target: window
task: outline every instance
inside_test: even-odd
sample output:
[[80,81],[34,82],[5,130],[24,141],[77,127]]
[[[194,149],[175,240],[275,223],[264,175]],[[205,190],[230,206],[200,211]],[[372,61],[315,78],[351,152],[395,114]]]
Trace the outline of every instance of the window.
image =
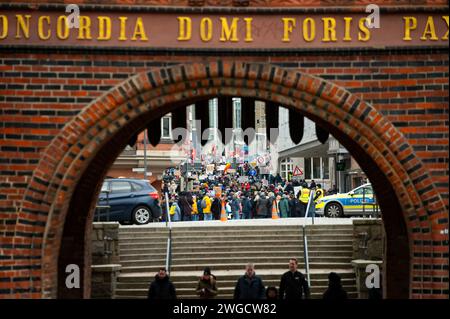
[[312,179],[312,175],[311,162],[311,158],[304,158],[305,162],[304,169],[305,179]]
[[290,158],[286,158],[281,161],[280,172],[280,176],[283,178],[287,180],[289,172],[293,173],[293,162]]
[[108,183],[106,182],[105,181],[102,185],[101,192],[109,191],[108,190]]
[[321,158],[317,157],[318,158],[306,158],[304,159],[305,163],[304,168],[305,179],[329,179],[329,163],[328,158],[324,157],[325,158]]
[[368,195],[373,195],[373,189],[369,187],[364,187],[365,194]]
[[141,191],[143,190],[143,186],[138,184],[139,183],[132,183],[133,187],[135,191]]
[[241,128],[241,99],[239,98],[233,98],[233,107],[234,111],[233,124],[233,128]]
[[363,195],[364,192],[366,197],[368,195],[373,195],[373,191],[371,187],[362,187],[354,191],[354,194],[361,195]]
[[162,130],[161,135],[162,138],[170,139],[171,137],[171,118],[166,116],[161,119],[162,120],[161,127]]
[[131,192],[132,190],[130,183],[125,181],[119,181],[115,182],[112,182],[111,185],[111,192],[114,193],[124,193]]
[[319,179],[321,179],[321,158],[313,158],[313,174],[312,178]]
[[322,165],[323,179],[329,179],[329,160],[326,156],[325,158],[322,158]]
[[214,98],[216,99],[213,99],[209,100],[209,124],[208,128],[210,128],[209,133],[208,140],[212,140],[215,139],[216,132],[217,131],[213,130],[218,128],[218,116],[217,112],[218,104],[218,99]]

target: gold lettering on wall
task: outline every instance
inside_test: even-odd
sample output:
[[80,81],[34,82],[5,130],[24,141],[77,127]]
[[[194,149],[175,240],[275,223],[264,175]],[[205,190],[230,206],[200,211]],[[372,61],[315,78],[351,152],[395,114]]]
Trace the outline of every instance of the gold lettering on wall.
[[438,39],[435,29],[434,21],[432,16],[429,16],[423,33],[420,39],[423,41],[429,40],[428,39],[428,35],[429,37],[429,39],[433,41],[437,41]]
[[4,15],[0,15],[1,24],[2,28],[2,32],[0,34],[0,40],[5,39],[7,37],[8,33],[8,20],[6,16]]
[[283,36],[282,41],[285,42],[290,42],[290,35],[295,27],[296,25],[296,20],[293,18],[282,18],[283,24]]
[[209,18],[203,18],[202,20],[201,18],[200,29],[200,39],[205,42],[207,42],[211,40],[212,38],[212,20]]
[[233,42],[237,42],[238,41],[237,34],[237,23],[239,19],[240,18],[233,18],[231,23],[231,27],[228,23],[228,19],[221,16],[220,20],[222,25],[220,41],[223,42],[229,41]]
[[359,25],[358,40],[364,42],[369,41],[371,37],[370,29],[367,27],[366,22],[366,21],[369,22],[370,18],[366,17],[364,17],[359,20]]
[[133,36],[131,39],[132,41],[136,41],[139,36],[140,38],[140,40],[143,41],[148,41],[148,36],[147,38],[142,18],[143,17],[138,17],[136,22]]
[[[40,16],[38,20],[38,37],[42,40],[46,40],[50,39],[51,35],[50,26],[50,17],[48,16]],[[44,19],[46,23],[48,28],[47,27],[47,32],[44,32]]]
[[25,20],[23,15],[16,15],[17,21],[17,25],[16,38],[18,39],[22,38],[21,33],[27,40],[29,37],[29,33],[30,21],[31,15],[25,15]]
[[123,41],[127,40],[126,33],[125,34],[126,28],[126,22],[128,18],[126,17],[121,16],[120,18],[119,16],[120,26],[120,34],[118,39],[119,41]]
[[343,41],[350,41],[352,40],[350,32],[351,32],[351,25],[353,18],[351,17],[344,17],[345,24],[344,35]]
[[443,18],[445,22],[447,27],[447,31],[445,35],[440,39],[445,40],[449,40],[448,36],[449,34],[449,16],[442,16],[442,18]]
[[57,22],[57,30],[56,35],[57,33],[57,38],[61,40],[65,40],[68,39],[69,35],[68,20],[66,16],[59,16]]
[[99,28],[97,40],[103,41],[110,40],[111,38],[111,19],[108,17],[104,16],[100,16],[96,19],[98,19],[98,30]]
[[244,20],[246,23],[246,31],[245,42],[253,42],[252,31],[252,24],[253,18],[244,18]]
[[322,18],[322,20],[324,24],[324,33],[322,41],[325,42],[333,42],[337,41],[336,34],[336,21],[334,18],[326,17],[327,18]]
[[86,16],[80,16],[79,19],[78,38],[78,39],[83,40],[87,40],[92,39],[91,32],[91,21],[90,17]]
[[179,41],[186,41],[191,39],[192,33],[192,22],[191,18],[187,17],[178,17],[179,27],[179,35],[177,39]]
[[411,35],[411,31],[416,29],[417,27],[417,19],[414,17],[403,17],[404,23],[404,35],[403,40],[407,41],[411,41],[412,40]]
[[306,42],[310,42],[315,40],[316,32],[316,27],[315,20],[311,18],[306,18],[303,22],[303,37]]

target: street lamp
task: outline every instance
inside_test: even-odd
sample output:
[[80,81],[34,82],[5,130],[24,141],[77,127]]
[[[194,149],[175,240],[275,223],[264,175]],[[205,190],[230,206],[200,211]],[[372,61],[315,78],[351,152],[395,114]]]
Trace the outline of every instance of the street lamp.
[[147,136],[148,132],[146,128],[144,131],[144,179],[147,179]]

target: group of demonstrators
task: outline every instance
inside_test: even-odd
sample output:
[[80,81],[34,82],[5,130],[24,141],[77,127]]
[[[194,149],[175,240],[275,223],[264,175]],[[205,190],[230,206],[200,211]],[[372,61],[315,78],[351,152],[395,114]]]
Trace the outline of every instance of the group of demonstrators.
[[[315,203],[326,194],[320,184],[316,184],[313,179],[309,185],[304,180],[291,182],[280,181],[281,183],[264,185],[261,181],[255,180],[251,182],[240,183],[235,179],[227,177],[212,183],[202,183],[197,190],[192,192],[186,191],[179,192],[175,183],[163,185],[163,193],[169,193],[169,213],[172,221],[220,220],[223,206],[227,215],[232,219],[249,219],[272,218],[275,211],[279,218],[298,217],[304,217],[308,206],[308,202],[312,192],[312,199],[308,216],[315,216]],[[164,212],[167,205],[163,205]]]
[[[237,279],[235,286],[233,297],[235,299],[284,299],[289,300],[310,299],[310,291],[308,283],[305,276],[297,269],[298,265],[297,259],[293,258],[289,262],[289,270],[282,275],[278,287],[271,286],[266,288],[261,278],[255,274],[255,266],[251,263],[246,264],[245,274]],[[148,295],[148,299],[176,299],[176,289],[174,285],[170,280],[165,268],[161,268],[149,288]],[[206,267],[202,275],[198,281],[196,292],[200,299],[210,299],[220,297],[216,276],[212,274],[210,268]],[[334,300],[342,300],[347,299],[347,293],[343,288],[338,274],[333,272],[328,275],[329,281],[329,286],[323,295],[323,299]]]

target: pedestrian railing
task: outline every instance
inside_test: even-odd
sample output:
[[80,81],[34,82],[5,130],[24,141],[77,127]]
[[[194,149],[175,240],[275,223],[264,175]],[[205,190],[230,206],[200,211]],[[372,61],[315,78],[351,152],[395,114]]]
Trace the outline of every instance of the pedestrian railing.
[[[304,260],[305,265],[305,269],[307,277],[308,285],[311,287],[310,273],[309,260],[308,243],[306,231],[306,223],[311,205],[313,205],[313,199],[315,192],[310,190],[310,194],[305,214],[303,221],[302,231],[303,235]],[[314,224],[314,214],[311,215],[312,219],[312,224]]]
[[166,269],[168,274],[170,275],[171,262],[172,256],[172,233],[171,220],[169,202],[168,194],[167,192],[163,195],[165,195],[166,209],[166,226],[168,229],[167,247],[166,250]]
[[[109,190],[105,190],[100,192],[100,201],[102,201],[106,200],[106,205],[96,205],[94,216],[96,215],[96,221],[99,222],[101,221],[101,213],[102,211],[106,211],[106,221],[109,222],[110,214],[110,209],[111,207],[109,203]],[[107,194],[106,195],[106,197],[103,197],[103,193]],[[95,216],[94,219],[95,221]]]

